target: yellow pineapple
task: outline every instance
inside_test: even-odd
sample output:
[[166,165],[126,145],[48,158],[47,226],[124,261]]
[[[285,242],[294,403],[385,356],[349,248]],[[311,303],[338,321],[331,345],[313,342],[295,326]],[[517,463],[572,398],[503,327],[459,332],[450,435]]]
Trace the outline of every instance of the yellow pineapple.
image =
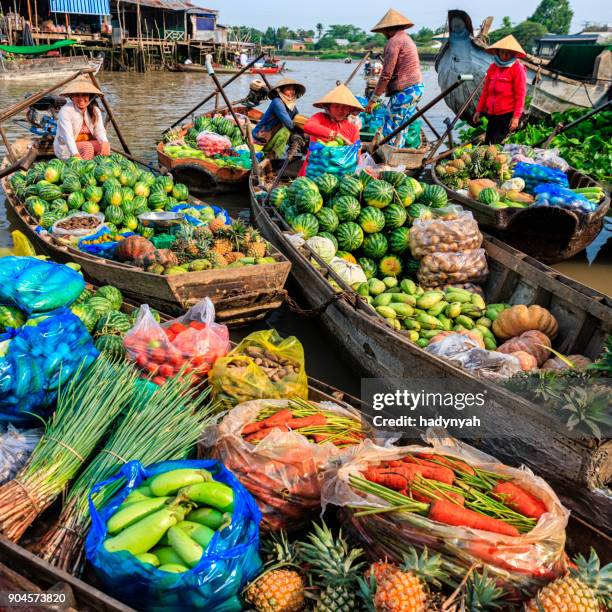
[[599,612],[610,608],[612,604],[612,563],[600,569],[600,562],[595,551],[591,549],[590,557],[587,561],[581,554],[575,559],[576,569],[572,568],[568,574],[550,583],[541,589],[535,597],[525,605],[525,612]]
[[227,227],[224,216],[223,215],[219,215],[209,222],[208,227],[212,234],[216,234],[220,231]]
[[227,255],[232,252],[233,248],[232,242],[229,238],[225,237],[217,237],[213,243],[213,250],[220,255],[225,257]]
[[245,256],[242,252],[238,251],[231,251],[231,252],[227,254],[224,256],[228,264],[232,263],[244,257]]
[[214,268],[223,267],[227,266],[228,263],[224,256],[219,253],[213,249],[211,249],[204,252],[203,255],[204,258],[209,260]]

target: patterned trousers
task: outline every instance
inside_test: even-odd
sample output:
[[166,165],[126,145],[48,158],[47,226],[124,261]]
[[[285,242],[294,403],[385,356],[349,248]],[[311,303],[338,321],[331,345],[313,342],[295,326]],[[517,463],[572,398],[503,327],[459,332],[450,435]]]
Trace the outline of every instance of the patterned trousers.
[[[424,87],[423,83],[417,83],[391,95],[387,104],[382,134],[386,136],[416,113],[416,106],[422,96],[424,91]],[[420,144],[420,125],[416,122],[401,132],[389,142],[392,145],[401,148],[417,148]]]
[[86,141],[78,141],[76,144],[77,148],[82,159],[87,160],[92,160],[95,156],[100,154],[101,147],[101,143],[96,140],[88,140]]

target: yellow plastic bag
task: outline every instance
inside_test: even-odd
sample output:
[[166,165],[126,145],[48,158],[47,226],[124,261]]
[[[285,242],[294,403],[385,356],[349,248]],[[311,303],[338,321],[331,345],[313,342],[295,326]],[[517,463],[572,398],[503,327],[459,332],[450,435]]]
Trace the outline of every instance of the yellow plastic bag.
[[27,237],[19,230],[11,231],[11,235],[13,242],[13,247],[9,248],[5,247],[0,249],[0,257],[13,256],[28,256],[35,257],[37,256],[33,246]]
[[225,357],[218,359],[209,374],[209,381],[214,399],[220,402],[222,408],[227,409],[246,401],[258,399],[275,399],[308,398],[308,388],[303,347],[294,335],[283,340],[275,330],[265,330],[252,333]]

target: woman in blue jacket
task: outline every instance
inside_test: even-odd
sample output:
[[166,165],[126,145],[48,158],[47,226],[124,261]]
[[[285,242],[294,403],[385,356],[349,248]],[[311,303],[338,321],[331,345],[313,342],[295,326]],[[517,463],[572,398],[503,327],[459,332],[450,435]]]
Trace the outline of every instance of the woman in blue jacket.
[[268,157],[275,158],[283,157],[287,143],[295,126],[294,119],[298,113],[296,105],[298,98],[304,95],[306,89],[304,85],[290,78],[284,77],[272,88],[267,96],[271,99],[271,103],[253,131],[253,138],[257,144],[263,145],[263,151]]

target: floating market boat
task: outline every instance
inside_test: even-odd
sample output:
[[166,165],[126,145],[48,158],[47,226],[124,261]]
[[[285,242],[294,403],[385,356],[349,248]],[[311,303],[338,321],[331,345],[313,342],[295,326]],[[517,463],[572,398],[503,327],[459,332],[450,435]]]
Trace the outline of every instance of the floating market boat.
[[[188,64],[183,64],[177,63],[175,65],[175,69],[180,72],[197,73],[207,73],[207,69],[205,65],[200,64],[196,63]],[[232,66],[213,65],[214,70],[216,74],[235,74],[240,72],[240,68]]]
[[[103,63],[104,57],[91,58],[85,55],[81,55],[50,57],[43,57],[43,54],[76,44],[75,40],[65,40],[50,45],[20,46],[0,45],[0,80],[36,80],[58,78],[64,78],[80,70],[91,69],[96,75]],[[8,59],[8,54],[13,54],[18,57]],[[20,56],[35,56],[21,58]]]
[[[208,295],[214,303],[218,320],[233,326],[241,325],[264,318],[270,311],[280,307],[284,300],[285,292],[283,288],[289,273],[290,265],[286,258],[275,249],[271,254],[277,262],[264,265],[235,268],[223,268],[173,275],[154,274],[137,267],[86,253],[63,242],[47,232],[39,232],[39,225],[16,196],[6,176],[0,183],[5,190],[7,207],[15,216],[19,226],[32,243],[36,249],[63,263],[74,262],[79,264],[88,280],[101,285],[108,284],[116,286],[128,297],[141,303],[148,303],[156,309],[173,314],[179,314]],[[9,164],[8,159],[4,159],[3,167]]]
[[405,170],[408,174],[418,174],[422,167],[429,148],[428,140],[425,132],[422,127],[420,132],[421,140],[420,146],[416,148],[401,148],[386,144],[377,149],[375,156],[382,162],[390,166],[404,166]]
[[[609,497],[604,491],[597,491],[612,481],[612,462],[608,459],[612,448],[612,440],[599,440],[594,437],[572,438],[563,426],[554,423],[544,408],[483,378],[479,378],[417,346],[403,334],[390,328],[329,266],[308,249],[295,247],[292,231],[275,207],[262,205],[259,198],[266,193],[251,177],[251,204],[253,216],[264,236],[291,260],[294,285],[300,288],[307,308],[322,308],[319,321],[356,371],[367,377],[401,380],[419,378],[430,382],[433,390],[462,393],[486,391],[488,397],[486,408],[479,416],[483,425],[492,425],[488,435],[479,438],[480,447],[507,463],[516,463],[517,457],[549,481],[576,514],[597,524],[608,525]],[[612,299],[568,278],[494,238],[486,238],[485,245],[490,273],[484,292],[488,303],[537,304],[546,306],[559,322],[559,334],[555,349],[564,354],[583,354],[593,360],[601,354],[607,336],[612,332]],[[334,280],[342,289],[341,296],[337,295],[329,280]],[[310,262],[315,257],[317,268]]]
[[274,65],[262,66],[259,67],[255,66],[250,69],[250,74],[277,74],[282,73],[284,69],[285,63],[281,65],[277,64]]
[[[187,185],[191,192],[197,195],[233,191],[247,186],[247,182],[250,170],[245,168],[226,166],[220,166],[211,161],[192,158],[172,158],[165,151],[166,143],[160,142],[157,146],[157,153],[160,167],[168,169],[178,181]],[[257,109],[243,106],[234,107],[235,112],[247,116],[254,125],[263,116],[263,112]],[[193,127],[192,123],[182,127],[179,134],[181,138]],[[212,111],[205,116],[212,116],[216,113]],[[229,115],[229,111],[223,111],[225,115]]]
[[[449,188],[440,179],[432,166],[431,173],[433,181],[444,188],[450,197],[472,212],[480,225],[493,233],[504,242],[545,263],[555,263],[571,258],[592,243],[602,229],[605,217],[610,207],[610,197],[606,194],[596,210],[589,213],[576,209],[543,206],[520,208],[495,209],[472,198]],[[600,185],[592,178],[570,167],[567,172],[570,188],[596,187]]]
[[[612,77],[612,52],[604,44],[599,54],[593,57],[591,71],[584,69],[579,71],[577,67],[578,58],[570,53],[563,63],[554,59],[548,62],[530,55],[521,60],[527,71],[527,95],[532,97],[529,111],[535,114],[547,115],[574,107],[589,109],[596,107],[606,99]],[[474,80],[455,90],[445,98],[447,104],[455,113],[459,112],[465,102],[484,77],[493,58],[485,51],[486,46],[484,38],[486,31],[475,37],[470,16],[465,11],[453,10],[448,12],[449,38],[436,59],[435,68],[438,74],[438,82],[442,91],[456,81],[460,74],[474,74]],[[462,119],[471,122],[479,97],[475,97],[465,110]],[[576,72],[580,72],[585,76],[577,77]]]

